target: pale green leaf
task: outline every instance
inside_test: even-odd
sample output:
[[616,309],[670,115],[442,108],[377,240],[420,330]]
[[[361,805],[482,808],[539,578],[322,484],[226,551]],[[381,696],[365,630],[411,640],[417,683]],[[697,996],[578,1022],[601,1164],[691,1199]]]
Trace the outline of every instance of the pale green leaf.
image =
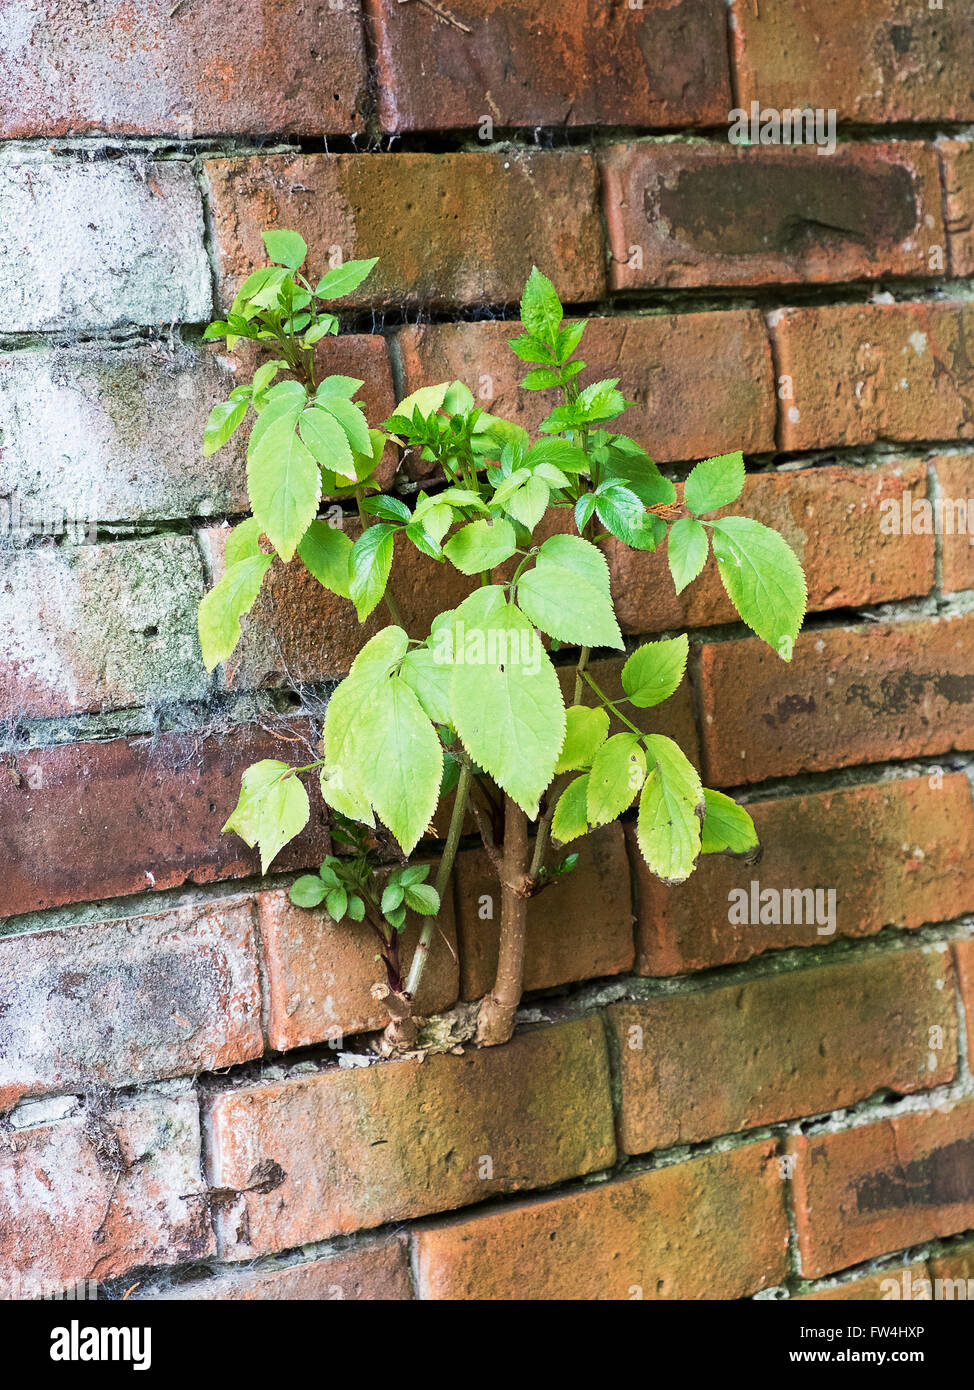
[[702,461],[695,466],[686,481],[684,492],[684,503],[695,515],[703,515],[714,511],[735,501],[742,491],[745,480],[745,469],[742,452],[736,452]]
[[551,832],[554,839],[563,844],[567,844],[585,834],[589,828],[586,809],[589,775],[586,773],[574,779],[559,797],[552,823]]
[[666,883],[683,882],[692,872],[701,848],[701,822],[704,811],[703,791],[698,774],[678,745],[662,735],[648,735],[645,741],[651,767],[641,794],[637,822],[637,843],[650,869]]
[[559,773],[589,767],[598,750],[606,739],[609,727],[609,717],[604,709],[584,706],[572,706],[567,710],[566,735],[555,771]]
[[728,517],[713,524],[713,548],[724,587],[744,622],[786,661],[791,659],[792,649],[806,610],[807,592],[803,570],[792,549],[777,532],[750,518]]
[[248,400],[231,400],[216,404],[210,412],[204,431],[204,456],[209,456],[225,444],[244,420],[248,407]]
[[394,549],[395,527],[385,524],[377,524],[367,528],[354,544],[350,555],[349,570],[349,594],[355,605],[359,621],[363,623],[383,597],[391,569]]
[[320,584],[342,598],[349,598],[350,564],[353,546],[351,540],[339,529],[322,520],[313,521],[298,546],[298,554],[304,565]]
[[279,229],[271,229],[262,234],[267,253],[271,260],[294,271],[300,267],[307,255],[308,247],[303,237],[295,231]]
[[262,872],[266,873],[271,863],[282,848],[303,830],[310,817],[310,803],[304,786],[287,764],[276,760],[262,760],[244,771],[238,804],[223,828],[224,832],[234,831],[252,848],[259,846]]
[[229,532],[224,547],[224,563],[227,568],[242,560],[254,557],[261,553],[259,543],[262,532],[257,518],[250,517],[240,523]]
[[461,528],[443,547],[443,552],[453,565],[463,574],[472,575],[491,570],[515,553],[517,543],[513,527],[501,517],[491,522],[485,519],[478,519]]
[[209,672],[230,656],[237,645],[241,633],[240,618],[251,609],[257,597],[264,577],[273,560],[273,556],[258,554],[229,565],[220,581],[206,594],[200,603],[198,613],[198,628],[204,665]]
[[625,663],[622,673],[622,687],[634,705],[640,708],[652,707],[669,698],[680,686],[686,669],[689,649],[688,637],[684,634],[676,638],[648,643],[638,649]]
[[595,754],[588,780],[586,816],[590,825],[595,826],[606,824],[616,819],[630,806],[643,783],[646,773],[646,758],[637,735],[630,732],[623,732],[608,739]]
[[353,291],[371,272],[379,260],[375,258],[349,261],[328,271],[317,286],[315,292],[316,297],[329,301],[343,297]]
[[677,593],[681,593],[700,573],[705,565],[709,549],[709,539],[705,528],[697,521],[691,518],[680,518],[670,526],[667,543],[668,563]]
[[607,646],[621,649],[624,645],[615,615],[610,594],[608,568],[604,558],[593,544],[577,536],[559,535],[552,537],[542,545],[534,568],[523,574],[518,583],[518,602],[530,619],[546,633],[560,641],[590,647]]
[[723,793],[704,788],[705,812],[701,834],[702,853],[720,853],[753,858],[759,849],[759,839],[753,822],[748,812],[731,798]]
[[320,473],[314,458],[295,433],[293,420],[285,413],[263,433],[256,448],[250,451],[247,468],[248,489],[254,516],[282,559],[289,561],[316,514],[320,497]]
[[325,398],[321,405],[312,406],[301,413],[298,424],[303,441],[317,462],[329,470],[351,480],[356,481],[356,470],[346,430],[328,407],[335,402],[330,398]]

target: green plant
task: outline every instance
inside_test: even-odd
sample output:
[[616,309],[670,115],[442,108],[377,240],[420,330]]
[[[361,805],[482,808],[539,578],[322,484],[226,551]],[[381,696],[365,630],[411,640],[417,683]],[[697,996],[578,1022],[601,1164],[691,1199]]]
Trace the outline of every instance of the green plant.
[[[276,354],[211,412],[205,452],[221,447],[254,409],[248,448],[248,484],[253,514],[227,538],[225,575],[200,604],[200,638],[208,669],[229,657],[274,556],[303,564],[322,585],[353,603],[361,622],[384,600],[392,621],[365,644],[326,707],[320,759],[301,769],[270,759],[246,770],[239,803],[225,827],[260,849],[263,871],[309,819],[309,801],[301,776],[317,773],[342,852],[291,888],[293,902],[366,924],[378,941],[393,1018],[389,1046],[408,1046],[417,1036],[410,1013],[469,809],[502,884],[501,941],[496,986],[480,1006],[477,1039],[488,1044],[509,1037],[521,992],[526,901],[572,869],[576,855],[548,864],[552,851],[623,815],[637,799],[636,840],[651,870],[669,884],[686,879],[701,853],[754,854],[758,842],[750,816],[731,797],[703,787],[696,769],[676,741],[642,727],[643,713],[675,694],[684,677],[689,648],[687,635],[647,642],[631,653],[622,669],[623,697],[611,699],[588,671],[591,649],[624,650],[601,546],[610,538],[641,552],[665,545],[674,585],[679,593],[701,573],[712,550],[724,587],[744,622],[788,661],[806,606],[805,582],[798,560],[778,533],[743,515],[706,519],[738,499],[746,476],[740,451],[696,464],[680,493],[635,441],[609,428],[628,406],[614,379],[578,388],[583,321],[566,323],[553,284],[535,269],[526,284],[513,351],[530,367],[522,387],[559,394],[534,443],[523,428],[482,411],[459,380],[424,388],[407,397],[379,430],[369,428],[355,395],[363,382],[343,377],[315,378],[314,344],[339,326],[326,304],[357,287],[375,262],[352,262],[331,271],[314,287],[301,273],[307,245],[294,231],[264,234],[272,264],[246,279],[226,320],[209,326],[208,336],[266,344]],[[454,609],[438,614],[429,633],[407,633],[389,583],[396,552],[410,546],[472,578],[472,592]],[[441,481],[411,499],[377,494],[374,471],[389,443],[438,466]],[[442,798],[453,795],[450,827],[432,886],[425,870],[409,863]],[[317,517],[322,496],[355,499],[362,529],[356,540]],[[407,975],[399,968],[399,940],[408,908],[426,917]],[[394,835],[405,863],[384,884],[376,821]],[[574,670],[567,706],[552,657],[574,648]]]

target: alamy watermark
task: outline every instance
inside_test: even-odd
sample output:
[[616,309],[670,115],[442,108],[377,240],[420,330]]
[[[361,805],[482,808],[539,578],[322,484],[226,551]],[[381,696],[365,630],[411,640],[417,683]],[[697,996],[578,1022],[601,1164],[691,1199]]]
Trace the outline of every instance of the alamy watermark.
[[728,142],[737,145],[815,145],[820,155],[833,155],[837,145],[836,129],[837,111],[831,108],[762,108],[760,102],[753,100],[748,110],[736,108],[729,112]]
[[887,535],[909,535],[932,534],[961,535],[970,534],[974,513],[974,498],[954,498],[941,496],[931,499],[924,496],[915,497],[906,489],[899,499],[887,498],[880,501],[880,531]]
[[22,545],[42,537],[59,538],[63,537],[75,544],[94,544],[97,538],[99,509],[95,497],[80,498],[67,507],[63,505],[34,508],[23,502],[17,493],[12,493],[0,499],[0,543],[9,542],[15,545]]
[[735,888],[728,892],[728,922],[732,925],[766,926],[793,925],[815,925],[818,936],[830,936],[835,933],[837,920],[836,913],[837,891],[833,888],[762,888],[759,880],[752,880],[748,888]]
[[543,654],[542,645],[536,631],[528,628],[514,630],[503,628],[466,627],[462,619],[452,626],[444,625],[434,635],[432,645],[434,664],[464,666],[521,666],[527,675],[536,675],[540,671]]

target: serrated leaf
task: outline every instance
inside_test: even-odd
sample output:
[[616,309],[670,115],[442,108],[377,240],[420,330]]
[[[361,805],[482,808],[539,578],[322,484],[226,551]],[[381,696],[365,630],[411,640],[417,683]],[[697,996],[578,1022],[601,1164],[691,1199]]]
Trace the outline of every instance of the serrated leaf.
[[257,554],[228,566],[221,580],[204,595],[198,609],[198,628],[204,665],[209,672],[233,653],[241,634],[240,618],[248,612],[255,602],[265,575],[273,560],[273,556]]
[[700,462],[693,469],[687,479],[684,491],[684,504],[696,515],[703,515],[714,511],[735,501],[742,491],[745,480],[745,469],[742,451],[737,451]]
[[414,911],[423,915],[434,916],[440,911],[440,898],[433,885],[421,884],[406,886],[405,891],[405,901],[407,906]]
[[535,567],[522,575],[518,583],[518,602],[530,619],[545,632],[560,641],[585,646],[607,646],[621,649],[624,645],[612,604],[607,562],[596,547],[579,536],[555,535],[541,545]]
[[730,797],[720,792],[704,788],[705,812],[701,833],[701,848],[703,853],[720,853],[744,857],[753,861],[760,847],[758,836],[753,822],[748,812]]
[[343,397],[336,395],[317,397],[319,407],[327,412],[335,418],[345,433],[351,450],[360,454],[371,455],[372,445],[369,429],[364,414],[358,406]]
[[317,581],[330,591],[343,598],[349,598],[350,569],[352,542],[341,530],[323,521],[313,521],[298,546],[298,555],[304,565]]
[[608,739],[596,753],[588,779],[586,816],[590,826],[603,825],[615,820],[631,805],[644,781],[646,772],[646,758],[637,735],[630,732],[623,732]]
[[224,548],[224,563],[227,568],[242,560],[261,554],[259,542],[262,532],[258,521],[252,516],[232,528],[227,537]]
[[507,504],[507,510],[511,516],[530,532],[537,526],[547,509],[550,497],[550,488],[542,478],[535,474],[530,476],[512,495]]
[[534,266],[525,286],[520,306],[521,321],[528,334],[553,348],[563,316],[563,310],[552,282]]
[[335,923],[341,921],[346,912],[348,904],[348,891],[343,885],[329,891],[326,896],[326,908],[329,915]]
[[697,772],[677,744],[662,735],[648,735],[645,740],[647,752],[652,765],[641,794],[637,822],[637,843],[650,869],[667,884],[683,882],[692,872],[701,848],[701,822],[704,810],[703,790]]
[[502,517],[491,522],[485,519],[479,519],[464,526],[444,545],[443,552],[453,565],[463,574],[472,575],[491,570],[514,554],[517,544],[513,527]]
[[349,400],[364,384],[363,380],[341,375],[332,375],[323,379],[316,388],[316,399],[320,400],[329,396],[338,396]]
[[590,767],[595,755],[607,737],[609,726],[609,717],[604,709],[584,706],[572,706],[567,711],[565,740],[555,770],[556,774],[568,771]]
[[427,418],[441,408],[451,383],[446,382],[419,388],[398,404],[395,411],[395,416],[410,420],[417,409],[423,418]]
[[682,635],[677,638],[647,643],[632,654],[623,667],[622,678],[623,689],[634,705],[640,708],[652,707],[669,698],[680,686],[686,669],[689,647],[688,636]]
[[701,572],[706,562],[709,550],[709,537],[701,523],[691,518],[680,518],[673,523],[669,530],[667,544],[668,563],[677,593],[681,593]]
[[349,594],[355,606],[359,621],[363,623],[383,597],[391,569],[394,549],[395,528],[390,524],[380,523],[367,528],[354,543],[349,559]]
[[712,524],[714,553],[724,587],[744,622],[786,661],[791,659],[792,649],[804,616],[807,600],[805,577],[797,557],[779,533],[750,518],[728,517]]
[[580,342],[587,325],[584,319],[561,327],[558,332],[555,347],[555,355],[559,364],[563,363],[574,353]]
[[595,495],[596,514],[609,532],[624,543],[635,549],[652,551],[657,544],[658,534],[656,524],[658,519],[647,513],[641,499],[629,488],[622,484],[615,483],[604,491],[599,489]]
[[540,390],[556,388],[560,385],[560,375],[556,370],[549,368],[536,368],[528,373],[521,381],[522,388],[529,390]]
[[316,907],[324,900],[327,891],[319,876],[315,875],[303,875],[294,882],[289,891],[289,898],[293,904],[302,908],[309,909]]
[[208,457],[224,445],[234,433],[246,416],[248,405],[248,400],[230,400],[216,404],[210,412],[204,431],[204,457]]
[[289,561],[316,514],[320,497],[320,475],[317,463],[295,432],[292,418],[285,413],[263,433],[256,448],[249,452],[247,468],[247,481],[252,510],[262,529],[283,560]]
[[530,363],[536,363],[555,364],[554,352],[538,339],[528,333],[512,340],[508,340],[508,345],[515,354],[523,361]]
[[564,740],[565,710],[557,675],[527,616],[510,602],[499,585],[479,588],[454,610],[447,633],[453,637],[455,661],[451,693],[452,722],[470,756],[518,803],[529,817],[535,817],[541,792],[549,785]]
[[452,722],[450,698],[453,671],[452,662],[438,661],[436,652],[427,646],[411,649],[403,659],[400,673],[402,678],[414,693],[427,716],[436,724],[449,726]]
[[563,792],[559,798],[551,826],[551,833],[554,839],[563,844],[569,843],[587,832],[589,828],[586,809],[589,777],[587,773],[574,779]]
[[265,873],[279,851],[305,827],[310,816],[310,805],[305,788],[296,775],[283,776],[291,771],[287,764],[276,760],[264,760],[249,767],[243,774],[240,796],[236,807],[222,830],[235,832],[252,848],[259,846],[262,872]]
[[274,229],[263,232],[262,237],[269,259],[295,272],[307,257],[308,248],[304,238],[295,231],[281,229]]
[[358,287],[371,272],[379,260],[375,258],[349,261],[327,272],[316,287],[315,296],[328,301],[344,297]]
[[317,462],[329,470],[351,480],[356,481],[356,470],[348,437],[345,429],[329,407],[329,397],[322,404],[309,407],[302,412],[297,423],[303,441]]

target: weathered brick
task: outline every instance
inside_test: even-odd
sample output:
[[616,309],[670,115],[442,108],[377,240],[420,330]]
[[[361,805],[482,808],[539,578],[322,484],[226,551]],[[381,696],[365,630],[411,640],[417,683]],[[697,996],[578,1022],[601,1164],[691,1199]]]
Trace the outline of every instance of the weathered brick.
[[380,121],[385,130],[435,130],[479,126],[489,117],[498,127],[615,125],[659,127],[714,124],[724,119],[731,103],[723,11],[719,0],[648,0],[638,7],[610,6],[587,0],[559,11],[531,0],[465,0],[457,23],[447,23],[429,7],[390,0],[366,0],[377,49]]
[[938,141],[937,149],[940,156],[943,174],[945,219],[948,239],[950,273],[955,276],[974,276],[974,143],[968,141]]
[[[613,260],[610,280],[614,289],[752,285],[769,283],[828,282],[892,275],[918,276],[943,271],[944,232],[938,160],[932,146],[906,142],[842,146],[829,158],[814,146],[736,148],[730,145],[627,144],[609,147],[602,157],[606,214]],[[932,246],[940,248],[939,264],[931,265]]]
[[[272,890],[258,894],[260,936],[263,944],[268,1006],[267,1033],[270,1047],[283,1051],[384,1027],[389,1020],[389,1012],[370,998],[371,985],[384,976],[376,960],[376,940],[366,924],[334,923],[323,908],[311,912],[293,906],[284,890]],[[425,1016],[442,1011],[456,1002],[459,989],[459,972],[452,895],[445,896],[437,923],[437,933],[415,1005],[416,1016]],[[420,928],[413,916],[401,938],[400,956],[404,972],[408,968]]]
[[955,1247],[938,1256],[931,1257],[927,1263],[928,1272],[934,1282],[933,1298],[940,1301],[970,1299],[974,1293],[974,1245],[968,1244]]
[[162,537],[154,539],[98,545],[66,545],[7,552],[0,565],[0,718],[10,719],[118,709],[169,700],[203,698],[210,686],[199,655],[195,612],[204,592],[201,558],[191,537]]
[[731,9],[732,57],[738,81],[737,101],[748,110],[753,99],[773,108],[835,108],[840,120],[861,123],[885,121],[945,121],[974,119],[974,60],[968,11],[962,6],[917,6],[913,0],[869,0],[851,9],[845,0],[795,0],[785,5],[767,5],[758,0],[733,0]]
[[794,1180],[795,1208],[802,1273],[807,1277],[818,1277],[884,1253],[966,1230],[974,1224],[974,1102],[964,1101],[929,1111],[901,1113],[840,1132],[790,1137],[787,1150],[797,1158]]
[[180,322],[198,323],[211,318],[211,274],[204,247],[201,197],[188,164],[176,162],[147,163],[139,155],[112,162],[82,163],[71,161],[6,164],[0,171],[0,260],[19,269],[0,284],[0,319],[6,333],[105,329],[132,324],[147,326]]
[[414,1235],[417,1293],[423,1299],[607,1301],[738,1298],[779,1282],[786,1271],[787,1227],[774,1144],[768,1141],[680,1163],[578,1192],[550,1196],[418,1229]]
[[799,636],[791,663],[784,663],[769,646],[753,638],[702,647],[699,672],[705,767],[711,784],[726,786],[854,764],[937,754],[974,747],[974,616],[958,616],[808,632]]
[[974,306],[965,304],[895,303],[889,304],[819,306],[776,311],[768,318],[777,347],[778,372],[792,384],[793,399],[782,401],[778,446],[786,450],[801,450],[829,444],[850,445],[885,440],[974,438],[974,369],[966,344],[974,328]]
[[[322,681],[346,674],[360,648],[390,621],[388,610],[381,603],[363,625],[359,621],[352,603],[324,588],[297,558],[286,564],[276,558],[265,579],[259,598],[242,623],[243,636],[231,658],[221,668],[221,679],[229,688],[250,689],[290,685],[293,681]],[[426,638],[435,615],[458,604],[480,582],[421,554],[412,544],[401,538],[397,546],[389,587],[399,605],[409,635]],[[224,549],[229,529],[214,526],[201,533],[201,539],[215,582],[224,574]],[[353,515],[345,519],[343,529],[353,541],[360,535],[360,521]]]
[[313,250],[309,260],[313,271],[326,269],[325,259],[336,247],[345,259],[379,256],[377,270],[343,305],[473,305],[517,302],[533,263],[547,271],[566,304],[598,300],[605,285],[594,161],[582,151],[511,151],[438,154],[280,156],[213,160],[206,163],[222,297],[228,302],[241,278],[266,260],[260,232],[277,224],[300,230]]
[[[637,887],[637,970],[644,975],[664,976],[747,960],[770,949],[820,945],[836,937],[873,936],[888,925],[912,929],[931,922],[948,921],[974,909],[974,888],[968,867],[974,854],[974,817],[969,786],[963,773],[940,777],[918,777],[748,803],[764,852],[756,868],[726,856],[703,855],[689,881],[667,887],[650,873],[627,826]],[[798,923],[751,921],[751,883],[757,881],[760,890],[835,890],[835,935],[819,934],[818,925],[829,928],[827,896],[818,904],[826,910]],[[748,893],[748,923],[729,922],[729,893],[743,888]]]
[[542,1186],[612,1165],[615,1156],[604,1035],[596,1017],[517,1036],[505,1047],[344,1070],[335,1068],[318,1074],[224,1092],[210,1100],[207,1117],[212,1185],[245,1188],[257,1163],[276,1162],[284,1172],[281,1183],[269,1195],[249,1191],[216,1217],[221,1254],[237,1260],[350,1231],[460,1206],[495,1194]]
[[[877,468],[824,466],[806,470],[748,475],[739,501],[716,515],[746,514],[781,532],[803,563],[809,590],[808,611],[875,603],[930,592],[934,582],[934,535],[883,529],[885,516],[893,506],[899,521],[905,493],[913,500],[927,495],[926,464],[906,461]],[[633,551],[611,538],[604,547],[610,567],[617,616],[624,633],[643,633],[682,627],[701,627],[738,620],[711,557],[702,574],[678,596],[672,583],[665,546],[651,553]]]
[[154,1300],[293,1301],[365,1300],[380,1301],[400,1301],[413,1299],[405,1242],[400,1236],[384,1240],[379,1240],[307,1263],[281,1265],[261,1264],[239,1272],[229,1272],[212,1279],[180,1284],[161,1292],[151,1291],[134,1297]]
[[960,986],[964,1004],[964,1011],[968,1024],[968,1057],[970,1065],[974,1066],[974,1001],[974,938],[961,941],[954,942],[953,947]]
[[[219,833],[238,799],[242,771],[264,757],[304,763],[314,756],[311,727],[305,719],[281,719],[274,729],[242,724],[223,732],[167,733],[155,737],[60,745],[5,756],[4,793],[0,800],[0,857],[6,868],[0,879],[0,917],[71,903],[259,873],[259,856],[234,835]],[[308,827],[274,862],[274,872],[316,866],[330,849],[325,810],[312,778],[309,787],[313,812]]]
[[[542,989],[564,983],[617,974],[631,968],[634,957],[632,903],[629,871],[621,826],[615,824],[599,829],[570,849],[579,853],[580,861],[569,877],[528,901],[524,976],[524,990]],[[500,893],[497,878],[484,850],[463,852],[457,862],[456,890],[461,951],[462,991],[464,999],[478,999],[490,990],[496,973],[500,919]],[[491,917],[483,920],[481,913],[485,897],[490,898]],[[548,862],[555,865],[562,855],[552,851]]]
[[918,1282],[927,1278],[927,1266],[922,1262],[906,1266],[893,1267],[862,1278],[853,1279],[837,1285],[818,1289],[794,1296],[795,1301],[881,1301],[889,1299],[891,1290],[890,1281],[895,1281],[901,1298],[924,1301],[922,1294],[918,1288]]
[[16,0],[6,7],[3,57],[0,63],[0,135],[10,138],[96,133],[191,136],[248,133],[262,135],[348,133],[361,129],[367,79],[358,0],[334,6],[292,6],[279,0],[247,0],[243,5],[211,11],[192,5],[173,7],[169,0],[148,0],[134,9],[123,0],[44,0],[39,4]]
[[169,912],[0,938],[0,988],[4,1001],[4,1037],[0,1042],[0,1111],[25,1096],[106,1086],[113,1088],[229,1065],[259,1056],[263,1048],[253,902],[238,898],[173,909]]
[[247,508],[243,453],[236,439],[204,463],[202,457],[203,431],[209,411],[235,384],[226,367],[226,359],[177,343],[171,347],[163,343],[113,348],[89,346],[8,353],[0,357],[0,490],[8,516],[15,506],[22,526],[37,531],[92,521],[140,521],[241,512]]
[[[618,377],[626,398],[635,402],[620,420],[620,429],[634,437],[660,462],[701,459],[740,448],[750,454],[774,449],[775,414],[774,383],[770,350],[761,316],[756,311],[728,310],[676,315],[597,317],[590,320],[579,350],[589,369],[580,376],[581,385],[607,377]],[[422,385],[453,378],[466,380],[481,407],[535,430],[557,401],[550,393],[521,391],[518,387],[527,370],[506,345],[520,330],[516,322],[482,322],[407,326],[396,335],[407,394]]]
[[71,1100],[59,1103],[65,1118],[47,1118],[58,1110],[58,1103],[37,1103],[21,1118],[25,1126],[0,1133],[0,1247],[6,1279],[13,1281],[21,1297],[39,1296],[88,1278],[101,1282],[141,1265],[167,1266],[213,1254],[213,1239],[201,1177],[199,1115],[195,1094],[145,1093],[133,1099],[87,1109]]
[[[608,1011],[620,1061],[621,1107],[618,1124],[620,1148],[635,1154],[694,1142],[798,1116],[834,1110],[888,1088],[904,1094],[951,1081],[957,1068],[957,1025],[948,951],[902,951],[699,991],[612,1005]],[[943,1048],[931,1053],[928,1031],[935,1026],[943,1029]]]
[[921,524],[931,525],[941,533],[942,589],[948,593],[974,588],[974,454],[955,454],[933,458],[931,462],[937,478],[939,498],[942,504],[939,522],[935,512],[932,522],[921,519]]

